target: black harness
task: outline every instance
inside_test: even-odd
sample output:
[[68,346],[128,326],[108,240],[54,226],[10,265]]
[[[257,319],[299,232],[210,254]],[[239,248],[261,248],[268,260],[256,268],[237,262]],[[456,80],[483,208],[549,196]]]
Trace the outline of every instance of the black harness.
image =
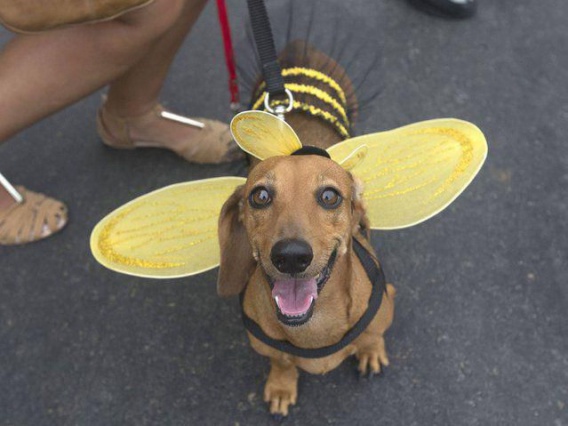
[[336,343],[328,346],[317,348],[304,348],[296,346],[285,340],[277,340],[268,336],[256,322],[246,315],[243,305],[246,287],[240,295],[240,302],[243,322],[246,330],[263,343],[275,349],[289,354],[295,356],[312,359],[325,357],[333,354],[344,348],[352,342],[366,329],[373,319],[380,307],[386,288],[385,277],[381,267],[377,263],[374,258],[356,238],[353,238],[353,248],[369,279],[372,285],[372,291],[370,296],[367,310],[352,328],[346,332],[344,336]]

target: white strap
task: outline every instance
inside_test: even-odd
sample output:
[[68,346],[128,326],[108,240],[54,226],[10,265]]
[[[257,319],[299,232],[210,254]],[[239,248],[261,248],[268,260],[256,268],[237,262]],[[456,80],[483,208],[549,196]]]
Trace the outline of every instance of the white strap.
[[4,187],[8,193],[12,196],[17,203],[22,203],[24,200],[23,196],[16,190],[4,176],[0,173],[0,185]]

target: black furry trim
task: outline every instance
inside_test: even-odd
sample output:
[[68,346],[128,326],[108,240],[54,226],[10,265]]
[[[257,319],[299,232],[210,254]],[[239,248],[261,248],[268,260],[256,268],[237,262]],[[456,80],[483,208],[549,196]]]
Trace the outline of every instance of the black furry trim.
[[292,153],[291,155],[317,155],[325,157],[331,159],[330,155],[326,150],[313,146],[311,146],[307,145],[309,146],[304,146],[301,148]]

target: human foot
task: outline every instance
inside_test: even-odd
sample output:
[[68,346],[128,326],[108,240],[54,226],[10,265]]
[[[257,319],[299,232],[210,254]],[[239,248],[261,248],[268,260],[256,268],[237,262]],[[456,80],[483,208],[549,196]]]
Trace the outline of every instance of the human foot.
[[0,245],[19,245],[39,240],[49,236],[61,230],[67,222],[67,208],[63,203],[41,194],[30,191],[23,187],[17,185],[16,190],[23,198],[22,202],[17,202],[4,187],[0,185]]
[[97,118],[97,130],[104,143],[109,146],[116,148],[132,149],[139,147],[154,147],[170,149],[190,162],[199,163],[220,163],[234,161],[245,157],[233,140],[227,125],[215,120],[201,119],[191,120],[203,123],[203,128],[196,124],[189,124],[184,117],[169,113],[160,105],[156,105],[150,112],[135,117],[123,118],[110,113],[104,106],[99,110]]

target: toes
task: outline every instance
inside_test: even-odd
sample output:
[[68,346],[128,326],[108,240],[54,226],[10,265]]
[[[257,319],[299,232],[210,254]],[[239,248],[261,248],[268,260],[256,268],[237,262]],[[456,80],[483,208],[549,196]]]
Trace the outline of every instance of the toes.
[[[44,238],[62,229],[66,225],[67,221],[67,209],[65,205],[61,204],[58,209],[51,215],[46,217],[42,226],[41,231],[41,237]],[[33,241],[34,237],[33,235],[30,235],[30,241]]]
[[370,358],[370,367],[369,372],[370,376],[375,375],[373,374],[378,374],[381,372],[381,368],[378,356],[373,356],[371,357]]
[[288,414],[289,406],[291,403],[289,399],[285,398],[281,399],[280,409],[283,416],[287,416]]
[[[357,369],[359,379],[365,378],[371,378],[375,376],[381,375],[383,371],[382,366],[388,365],[388,360],[385,355],[383,356],[377,353],[371,354],[360,354],[358,357],[359,361]],[[382,362],[386,359],[386,363]]]
[[384,366],[389,366],[390,363],[389,362],[386,352],[382,352],[378,354],[380,360],[380,364]]
[[280,414],[279,412],[280,402],[280,398],[278,397],[274,397],[270,402],[270,412],[272,415],[276,415]]
[[359,363],[358,370],[360,374],[360,377],[364,377],[367,371],[369,360],[369,355],[365,354],[361,354],[359,357]]
[[279,396],[275,396],[270,399],[270,412],[275,419],[278,418],[282,421],[282,418],[288,415],[289,407],[292,403],[289,397],[280,395]]

